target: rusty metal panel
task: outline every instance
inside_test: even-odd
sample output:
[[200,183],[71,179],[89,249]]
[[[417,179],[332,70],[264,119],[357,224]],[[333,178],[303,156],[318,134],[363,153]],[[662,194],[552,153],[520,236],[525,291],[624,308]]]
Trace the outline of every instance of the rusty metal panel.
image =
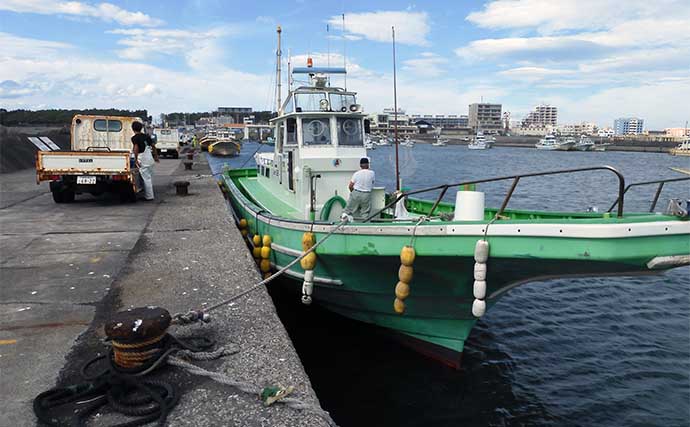
[[[112,151],[131,151],[132,147],[131,138],[134,134],[131,128],[132,122],[137,121],[143,122],[140,118],[132,117],[110,116],[77,115],[73,118],[71,130],[71,146],[73,151],[84,151],[95,148],[108,148]],[[107,124],[107,128],[103,126],[103,120]],[[111,129],[107,132],[103,129]]]

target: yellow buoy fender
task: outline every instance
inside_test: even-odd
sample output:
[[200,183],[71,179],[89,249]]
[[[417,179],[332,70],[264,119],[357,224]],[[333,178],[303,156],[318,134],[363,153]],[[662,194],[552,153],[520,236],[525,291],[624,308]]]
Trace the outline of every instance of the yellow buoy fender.
[[262,245],[266,247],[270,247],[272,240],[270,236],[271,235],[264,235],[262,241]]
[[241,229],[246,228],[248,224],[246,219],[242,218],[239,222],[239,226]]
[[260,263],[260,270],[265,273],[270,271],[271,266],[270,261],[271,260],[266,259],[262,259]]
[[476,317],[480,317],[484,315],[486,311],[486,304],[485,300],[475,299],[472,306],[472,314]]
[[486,280],[487,266],[485,263],[475,263],[474,270],[474,279],[477,280]]
[[253,257],[259,259],[257,258],[261,258],[261,248],[259,247],[254,247],[252,251]]
[[396,286],[395,289],[395,294],[397,298],[398,299],[402,300],[406,299],[409,295],[410,291],[410,287],[409,284],[403,281],[399,281]]
[[397,298],[394,301],[394,309],[396,313],[400,314],[404,313],[405,309],[405,303],[401,300]]
[[311,248],[316,242],[315,235],[311,232],[306,232],[303,234],[302,241],[302,245],[303,251],[305,251]]
[[473,294],[476,299],[480,299],[481,300],[485,299],[486,295],[486,281],[482,280],[475,280],[473,286]]
[[402,265],[407,266],[412,266],[413,263],[415,259],[415,251],[413,247],[408,245],[409,246],[404,246],[402,250],[401,249],[400,257]]
[[475,261],[479,263],[484,263],[488,260],[489,250],[489,242],[484,240],[480,240],[476,242],[474,254]]
[[317,258],[316,253],[312,252],[311,252],[301,259],[300,262],[301,267],[305,270],[313,270],[315,267]]
[[263,246],[260,250],[260,254],[261,258],[266,259],[270,258],[271,248],[267,246]]
[[252,239],[252,241],[255,247],[260,247],[261,245],[262,239],[260,238],[262,237],[257,234],[255,234]]
[[412,281],[413,275],[413,267],[405,265],[401,265],[399,269],[399,280],[402,282],[408,283],[408,284]]

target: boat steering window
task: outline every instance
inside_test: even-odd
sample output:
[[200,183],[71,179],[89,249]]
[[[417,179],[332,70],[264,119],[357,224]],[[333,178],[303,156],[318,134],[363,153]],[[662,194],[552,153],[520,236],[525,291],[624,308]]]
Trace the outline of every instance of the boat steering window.
[[338,145],[343,146],[363,146],[362,123],[361,119],[349,118],[337,118],[338,134]]
[[309,118],[305,118],[302,120],[303,132],[303,142],[305,146],[316,145],[331,145],[331,137],[330,132],[329,119]]
[[356,103],[355,96],[350,94],[330,94],[330,99],[331,107],[332,111],[344,112],[349,111],[350,107]]
[[297,111],[307,112],[312,111],[322,111],[321,105],[321,101],[326,99],[326,94],[321,92],[317,93],[299,93],[294,95],[296,103],[295,108],[296,106]]
[[289,118],[286,122],[287,131],[286,138],[286,145],[297,145],[297,126],[295,118]]

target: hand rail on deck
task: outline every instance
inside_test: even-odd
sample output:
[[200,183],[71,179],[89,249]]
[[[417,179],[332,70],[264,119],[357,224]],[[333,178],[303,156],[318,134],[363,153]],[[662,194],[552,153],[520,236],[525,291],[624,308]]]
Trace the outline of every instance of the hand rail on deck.
[[[618,204],[617,217],[623,217],[623,211],[624,197],[626,189],[624,176],[615,168],[607,165],[590,167],[559,170],[507,176],[501,177],[467,181],[451,184],[445,184],[407,192],[402,192],[391,202],[363,221],[367,222],[376,217],[386,210],[393,206],[406,196],[423,193],[436,190],[442,190],[438,198],[437,198],[427,216],[431,216],[437,208],[447,191],[450,187],[499,181],[513,179],[512,184],[500,208],[495,215],[496,219],[500,217],[506,208],[521,178],[539,176],[555,175],[597,170],[604,170],[612,172],[617,176],[619,185],[617,203]],[[613,210],[614,204],[609,211]]]
[[637,186],[641,186],[655,184],[659,184],[655,193],[649,212],[653,212],[656,206],[662,190],[665,184],[669,182],[673,182],[690,180],[690,177],[682,177],[678,178],[673,178],[650,181],[634,183],[632,183],[625,187],[622,197],[621,195],[610,207],[607,212],[611,212],[618,203],[631,187]]

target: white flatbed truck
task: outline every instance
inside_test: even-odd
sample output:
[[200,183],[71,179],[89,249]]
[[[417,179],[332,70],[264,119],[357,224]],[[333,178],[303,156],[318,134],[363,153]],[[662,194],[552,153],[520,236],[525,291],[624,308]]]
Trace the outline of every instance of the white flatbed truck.
[[134,134],[131,128],[132,122],[142,120],[134,117],[77,115],[72,119],[71,132],[71,151],[38,151],[36,161],[37,183],[49,181],[53,198],[56,203],[66,203],[73,202],[76,194],[89,193],[97,196],[106,192],[118,193],[122,202],[136,202],[138,171],[131,160],[132,145],[131,138]]
[[170,156],[176,159],[180,156],[178,150],[180,142],[179,133],[177,129],[167,128],[156,128],[153,132],[156,138],[155,146],[158,152],[159,156]]

